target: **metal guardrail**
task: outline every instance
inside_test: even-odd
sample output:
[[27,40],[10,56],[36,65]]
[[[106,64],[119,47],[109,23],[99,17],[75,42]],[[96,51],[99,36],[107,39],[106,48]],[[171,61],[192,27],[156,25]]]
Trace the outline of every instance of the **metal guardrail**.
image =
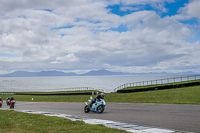
[[16,93],[0,93],[0,95],[16,95]]
[[168,78],[164,79],[152,80],[137,82],[130,83],[126,83],[122,85],[117,87],[117,88],[114,89],[115,93],[118,89],[119,90],[129,87],[135,87],[139,86],[154,85],[162,84],[173,83],[186,81],[190,81],[200,79],[200,75],[196,75],[192,76],[188,76],[180,77]]
[[[103,92],[104,90],[99,89],[95,89],[91,87],[73,87],[71,88],[61,88],[53,89],[49,89],[47,90],[51,92],[54,91],[98,91]],[[4,92],[6,93],[3,92],[1,93],[0,94],[1,95],[16,95],[16,93],[8,93]],[[99,94],[97,93],[96,93],[94,94]]]
[[57,89],[53,89],[51,90],[58,91],[86,91],[90,90],[97,91],[104,91],[100,89],[95,89],[91,87],[73,87],[71,88],[63,88]]

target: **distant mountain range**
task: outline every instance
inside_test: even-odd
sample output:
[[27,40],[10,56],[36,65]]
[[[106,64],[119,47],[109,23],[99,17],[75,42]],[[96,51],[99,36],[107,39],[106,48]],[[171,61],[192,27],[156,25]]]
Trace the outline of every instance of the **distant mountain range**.
[[[136,75],[153,74],[171,74],[169,73],[164,72],[160,73],[128,73],[118,72],[114,72],[103,69],[99,70],[93,70],[83,74],[77,74],[72,72],[68,73],[63,72],[54,70],[55,71],[47,71],[35,72],[19,71],[14,72],[9,74],[0,75],[0,77],[34,77],[51,76],[95,76],[112,75]],[[193,72],[184,72],[186,73],[181,73],[182,74],[196,74]],[[179,73],[177,73],[177,74],[181,74]]]

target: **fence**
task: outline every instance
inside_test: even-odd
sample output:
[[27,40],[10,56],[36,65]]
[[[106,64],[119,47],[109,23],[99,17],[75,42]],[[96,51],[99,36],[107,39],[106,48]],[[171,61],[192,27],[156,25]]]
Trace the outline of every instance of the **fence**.
[[146,81],[136,82],[130,83],[126,83],[114,89],[114,91],[116,91],[124,88],[131,87],[143,86],[150,85],[155,85],[162,84],[173,83],[186,81],[190,81],[200,79],[200,75],[196,75],[192,76],[188,76],[180,77],[168,78],[164,79],[152,80]]
[[[70,88],[66,88],[56,89],[52,89],[55,91],[85,91],[90,90],[99,91],[103,91],[103,90],[91,88],[92,87],[74,87]],[[49,91],[49,90],[48,89],[48,91]]]
[[0,93],[0,95],[16,95],[16,93]]
[[[103,92],[104,90],[99,89],[95,89],[91,87],[72,87],[70,88],[64,88],[50,89],[46,90],[48,91],[42,90],[46,92],[61,91],[98,91]],[[13,95],[17,94],[13,92],[14,93],[10,92],[12,93],[5,92],[1,92],[0,95]],[[41,92],[41,90],[35,90],[35,92]]]

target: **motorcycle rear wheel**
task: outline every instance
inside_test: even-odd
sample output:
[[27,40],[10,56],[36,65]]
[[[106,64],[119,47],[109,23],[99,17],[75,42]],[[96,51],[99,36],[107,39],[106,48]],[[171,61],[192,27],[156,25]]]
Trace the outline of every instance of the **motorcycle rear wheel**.
[[90,111],[90,106],[88,105],[87,104],[84,108],[84,112],[87,113]]

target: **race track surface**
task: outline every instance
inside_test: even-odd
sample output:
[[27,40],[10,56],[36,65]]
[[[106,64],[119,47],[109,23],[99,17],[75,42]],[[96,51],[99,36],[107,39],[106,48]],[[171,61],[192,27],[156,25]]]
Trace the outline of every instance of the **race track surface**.
[[[159,128],[170,129],[182,131],[193,132],[200,132],[200,105],[171,104],[167,104],[135,103],[107,103],[105,111],[101,115],[93,112],[87,113],[89,114],[84,113],[83,109],[85,105],[84,103],[78,103],[56,102],[16,102],[15,109],[25,110],[44,111],[54,113],[59,113],[80,116],[85,116],[91,118],[101,119],[127,123],[131,124],[135,124],[143,126],[149,126]],[[10,108],[9,107],[4,104],[2,108]]]

